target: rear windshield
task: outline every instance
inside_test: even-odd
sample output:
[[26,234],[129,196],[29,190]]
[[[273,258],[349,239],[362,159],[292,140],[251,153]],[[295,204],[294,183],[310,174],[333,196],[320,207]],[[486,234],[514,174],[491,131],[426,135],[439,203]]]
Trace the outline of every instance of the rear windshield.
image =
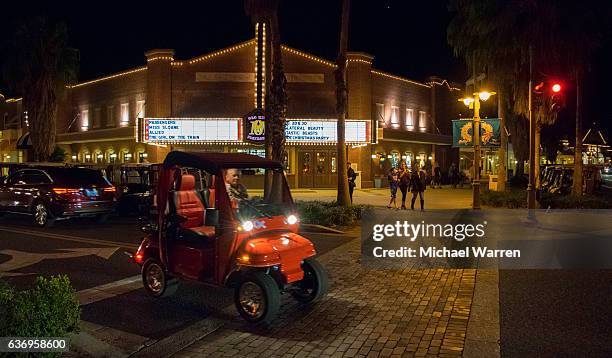
[[70,187],[99,186],[111,186],[110,182],[103,175],[101,171],[92,169],[82,168],[55,168],[47,170],[47,171],[55,183]]

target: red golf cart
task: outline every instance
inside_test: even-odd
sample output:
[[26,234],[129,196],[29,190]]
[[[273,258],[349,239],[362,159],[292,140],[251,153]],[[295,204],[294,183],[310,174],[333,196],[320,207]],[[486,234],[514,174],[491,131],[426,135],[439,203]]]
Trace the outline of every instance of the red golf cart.
[[179,279],[193,280],[217,286],[227,286],[235,289],[235,304],[241,316],[250,323],[270,322],[278,312],[281,292],[288,292],[297,300],[304,303],[315,302],[326,294],[328,286],[327,272],[313,257],[316,252],[313,244],[297,233],[299,225],[295,206],[280,163],[251,155],[236,153],[194,153],[174,151],[169,153],[160,169],[156,201],[158,205],[156,223],[142,227],[147,234],[133,258],[142,268],[142,278],[145,289],[154,297],[168,296],[176,291]]

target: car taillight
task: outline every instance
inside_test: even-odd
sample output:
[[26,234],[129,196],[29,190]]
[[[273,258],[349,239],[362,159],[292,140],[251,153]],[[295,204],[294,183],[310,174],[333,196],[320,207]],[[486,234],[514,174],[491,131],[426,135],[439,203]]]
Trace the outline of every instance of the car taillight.
[[116,188],[113,186],[109,187],[107,187],[103,188],[103,191],[106,192],[114,192],[112,193],[116,192]]
[[80,190],[78,189],[59,188],[52,188],[53,192],[56,194],[62,195],[63,194],[75,194],[80,192]]

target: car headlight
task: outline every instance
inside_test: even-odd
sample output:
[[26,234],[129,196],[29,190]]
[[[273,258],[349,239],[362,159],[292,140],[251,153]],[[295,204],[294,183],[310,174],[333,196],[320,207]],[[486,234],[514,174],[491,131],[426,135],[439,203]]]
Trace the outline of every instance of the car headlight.
[[251,231],[254,227],[254,225],[252,221],[248,220],[241,224],[241,227],[243,231]]
[[287,217],[287,222],[289,225],[293,225],[297,223],[298,219],[295,215],[292,214]]

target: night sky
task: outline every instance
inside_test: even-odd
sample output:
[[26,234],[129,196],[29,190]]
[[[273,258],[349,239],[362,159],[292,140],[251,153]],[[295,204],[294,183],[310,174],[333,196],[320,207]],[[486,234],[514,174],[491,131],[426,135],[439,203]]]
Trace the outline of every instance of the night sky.
[[[126,1],[122,3],[90,2],[34,5],[30,2],[23,6],[12,2],[13,11],[1,11],[0,32],[3,40],[14,31],[15,23],[24,17],[40,14],[65,21],[68,26],[71,46],[80,50],[81,61],[79,81],[86,80],[145,64],[144,51],[153,48],[173,48],[176,52],[175,59],[186,59],[253,38],[253,30],[249,19],[245,14],[242,0],[193,2],[135,3]],[[467,74],[462,61],[455,58],[446,40],[446,27],[450,19],[446,1],[366,0],[353,0],[350,23],[349,50],[367,52],[375,56],[374,68],[421,81],[432,75],[459,82],[465,81]],[[332,60],[337,56],[340,10],[340,1],[329,0],[285,1],[281,4],[280,17],[281,36],[283,44]],[[605,127],[607,133],[612,133],[612,107],[608,105],[612,78],[612,50],[612,42],[609,38],[606,44],[594,57],[586,88],[585,105],[586,112],[585,127],[595,120]],[[573,113],[567,113],[564,117],[572,117],[565,120],[572,121]],[[6,86],[2,85],[0,91],[7,94]]]

